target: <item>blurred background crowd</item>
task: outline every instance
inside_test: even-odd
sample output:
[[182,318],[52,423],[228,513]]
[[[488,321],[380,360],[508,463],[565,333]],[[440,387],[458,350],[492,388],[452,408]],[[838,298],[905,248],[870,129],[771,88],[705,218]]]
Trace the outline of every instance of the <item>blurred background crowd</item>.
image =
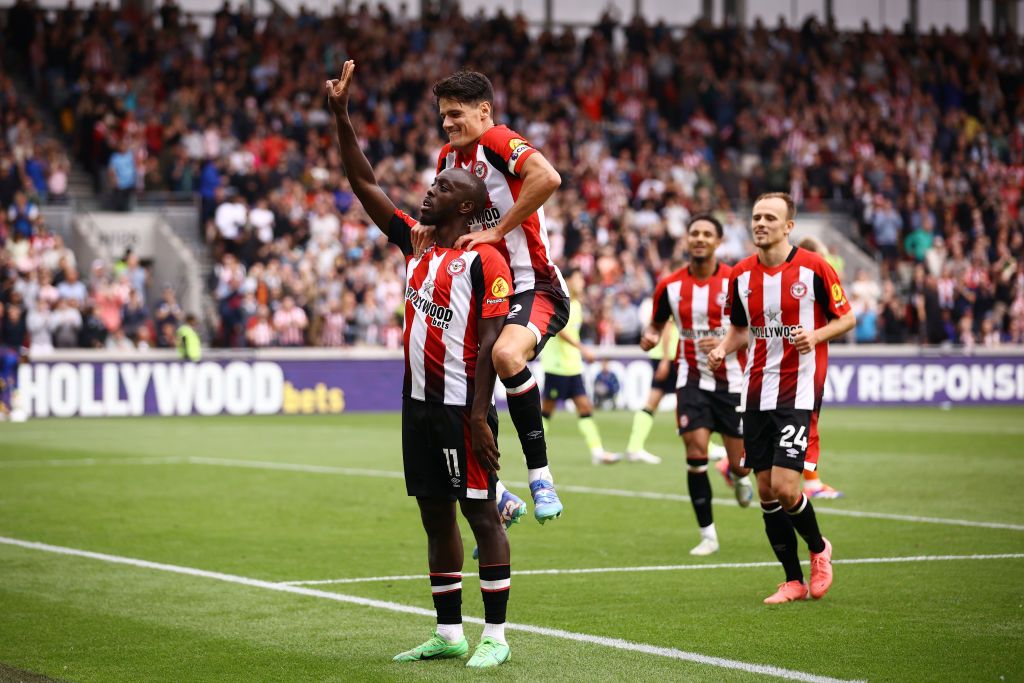
[[[586,278],[584,341],[602,345],[637,343],[654,283],[687,259],[682,238],[689,215],[713,211],[726,227],[720,258],[731,263],[749,254],[749,203],[763,191],[788,191],[803,213],[830,212],[853,220],[852,238],[878,262],[880,276],[840,271],[860,321],[848,341],[992,346],[1024,343],[1024,45],[1013,36],[845,32],[815,22],[740,29],[698,23],[684,29],[606,16],[588,31],[538,32],[518,17],[445,15],[416,18],[365,5],[324,17],[309,12],[261,19],[226,4],[216,13],[208,36],[170,0],[151,17],[103,4],[46,13],[21,0],[7,11],[0,95],[0,302],[5,307],[4,344],[31,337],[33,346],[166,346],[183,314],[172,290],[150,282],[147,270],[131,253],[114,263],[81,264],[40,219],[39,206],[65,196],[72,159],[84,169],[112,208],[128,209],[139,192],[191,193],[201,197],[201,231],[216,263],[209,285],[218,308],[211,341],[221,346],[400,346],[404,262],[354,200],[342,170],[322,88],[346,58],[358,62],[352,116],[381,183],[400,207],[414,214],[433,174],[442,139],[431,83],[463,67],[486,72],[494,82],[496,119],[525,135],[561,172],[564,184],[545,207],[555,262],[579,270]],[[44,110],[27,105],[26,91]]]

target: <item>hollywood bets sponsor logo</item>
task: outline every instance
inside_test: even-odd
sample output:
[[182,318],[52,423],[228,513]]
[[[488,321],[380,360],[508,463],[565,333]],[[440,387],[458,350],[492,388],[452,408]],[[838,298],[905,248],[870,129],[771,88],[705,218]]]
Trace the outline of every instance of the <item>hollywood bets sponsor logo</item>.
[[480,229],[490,229],[496,227],[500,221],[501,217],[501,210],[497,207],[491,206],[486,208],[478,220],[473,224],[475,229],[478,225]]
[[407,287],[405,299],[418,311],[431,318],[431,325],[441,329],[448,329],[453,318],[453,312],[450,308],[439,305],[428,299],[423,297],[420,293],[411,287]]

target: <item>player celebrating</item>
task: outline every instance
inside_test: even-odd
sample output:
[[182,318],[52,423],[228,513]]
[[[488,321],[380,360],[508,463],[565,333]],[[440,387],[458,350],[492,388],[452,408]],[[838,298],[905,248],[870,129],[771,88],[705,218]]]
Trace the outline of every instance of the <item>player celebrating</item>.
[[410,229],[416,222],[398,210],[377,184],[372,169],[361,150],[347,111],[349,91],[355,63],[347,60],[340,79],[326,82],[329,104],[335,116],[342,159],[353,190],[372,220],[407,257],[404,345],[405,363],[402,421],[403,457],[408,495],[416,496],[428,542],[429,577],[437,616],[437,629],[428,641],[395,657],[395,662],[460,657],[469,651],[462,629],[461,601],[463,546],[456,516],[456,499],[480,547],[480,579],[486,621],[483,637],[466,666],[477,668],[496,666],[508,660],[511,651],[503,635],[510,584],[510,557],[508,539],[494,507],[498,453],[496,444],[497,416],[492,403],[495,375],[490,353],[508,311],[511,274],[503,258],[493,247],[482,245],[472,250],[455,249],[454,243],[485,208],[488,195],[478,177],[457,168],[439,174],[422,202],[421,223],[434,226],[437,246],[414,258]]
[[700,529],[701,542],[690,551],[691,555],[706,556],[718,551],[719,544],[712,514],[712,491],[708,473],[708,450],[711,431],[717,431],[723,438],[738,502],[744,507],[749,506],[753,493],[748,470],[742,467],[743,447],[741,416],[738,411],[746,353],[740,348],[732,350],[722,366],[712,371],[707,367],[706,354],[717,346],[729,327],[728,287],[731,269],[717,260],[715,253],[724,235],[720,221],[709,215],[698,215],[689,222],[686,237],[691,263],[659,282],[655,292],[652,319],[642,335],[641,347],[648,350],[656,346],[670,317],[674,317],[681,336],[677,375],[677,412],[678,428],[685,446],[688,469],[687,477],[688,489]]
[[509,413],[518,434],[527,463],[535,516],[541,523],[559,516],[564,508],[557,495],[548,463],[538,386],[526,363],[538,355],[548,339],[565,327],[569,312],[567,288],[557,267],[551,261],[542,205],[561,184],[560,176],[542,154],[517,133],[493,122],[493,86],[484,74],[462,71],[440,81],[432,87],[449,141],[440,151],[437,170],[465,168],[485,182],[489,201],[483,218],[474,226],[480,230],[457,240],[456,247],[466,249],[482,244],[492,244],[508,260],[513,276],[514,293],[506,323],[492,351],[495,369],[507,391]]
[[[824,596],[832,583],[832,545],[822,535],[811,503],[800,487],[801,471],[817,467],[818,452],[808,447],[809,436],[815,428],[823,394],[828,357],[828,341],[854,328],[855,318],[835,271],[818,255],[791,245],[788,237],[794,226],[795,204],[787,193],[768,193],[757,198],[752,211],[752,233],[757,252],[734,266],[730,283],[731,327],[722,342],[708,354],[708,367],[715,371],[727,356],[747,343],[748,331],[753,340],[745,373],[743,390],[745,462],[756,473],[767,537],[786,573],[786,581],[763,602],[771,604]],[[804,583],[794,530],[804,538],[810,550],[810,588]]]
[[584,292],[584,276],[579,270],[570,273],[566,279],[571,295],[570,310],[567,324],[552,340],[541,361],[545,373],[542,407],[545,431],[558,402],[571,399],[577,410],[579,430],[590,450],[593,465],[610,464],[620,461],[621,456],[604,449],[598,428],[593,418],[593,407],[587,394],[583,379],[584,360],[591,363],[594,359],[593,353],[580,342],[580,334],[583,318],[583,309],[580,300]]

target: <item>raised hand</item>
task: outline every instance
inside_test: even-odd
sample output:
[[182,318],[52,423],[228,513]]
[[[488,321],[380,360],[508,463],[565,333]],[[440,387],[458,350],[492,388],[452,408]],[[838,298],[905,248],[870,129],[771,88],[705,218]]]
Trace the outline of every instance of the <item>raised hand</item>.
[[336,115],[342,115],[347,114],[350,87],[355,68],[355,62],[352,60],[347,60],[343,66],[341,76],[337,79],[328,80],[326,83],[326,88],[329,106],[332,112]]

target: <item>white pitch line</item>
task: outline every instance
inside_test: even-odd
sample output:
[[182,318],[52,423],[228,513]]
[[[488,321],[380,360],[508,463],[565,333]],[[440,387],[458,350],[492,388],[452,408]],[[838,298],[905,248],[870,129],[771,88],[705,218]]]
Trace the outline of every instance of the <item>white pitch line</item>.
[[0,460],[0,468],[62,467],[89,466],[120,465],[178,464],[188,462],[187,458],[179,456],[166,457],[80,458],[37,460]]
[[[189,576],[198,577],[273,591],[329,600],[396,612],[435,618],[435,611],[408,605],[265,581],[248,577],[95,552],[0,536],[0,543],[28,549]],[[627,651],[648,654],[715,667],[809,683],[837,683],[843,680],[769,665],[749,663],[642,643],[539,626],[508,623],[505,628],[532,634],[591,644]],[[465,622],[482,625],[485,620],[475,617],[464,617]]]
[[[187,461],[194,464],[332,474],[400,479],[404,477],[402,472],[361,468],[349,468],[321,465],[314,465],[221,458],[189,457]],[[1024,525],[1020,524],[980,521],[841,509],[815,505],[816,513],[861,518],[881,519],[885,520],[1019,531],[1024,531]],[[690,497],[681,494],[602,488],[564,484],[559,484],[558,489],[563,492],[681,502],[690,502]],[[713,498],[712,504],[735,507],[739,504],[732,498]],[[527,489],[528,483],[516,481],[505,481],[507,486]]]
[[[778,567],[778,562],[760,562],[643,566],[525,570],[517,570],[513,572],[514,576],[543,575],[559,575],[648,572],[725,569],[761,568]],[[947,555],[838,559],[832,561],[833,564],[877,564],[965,560],[969,561],[1015,559],[1024,559],[1024,553],[999,554]],[[282,582],[282,585],[297,586],[421,580],[426,579],[423,573],[412,575],[403,575]],[[462,577],[473,577],[476,573],[463,573]],[[809,565],[809,561],[804,560],[802,564]]]

